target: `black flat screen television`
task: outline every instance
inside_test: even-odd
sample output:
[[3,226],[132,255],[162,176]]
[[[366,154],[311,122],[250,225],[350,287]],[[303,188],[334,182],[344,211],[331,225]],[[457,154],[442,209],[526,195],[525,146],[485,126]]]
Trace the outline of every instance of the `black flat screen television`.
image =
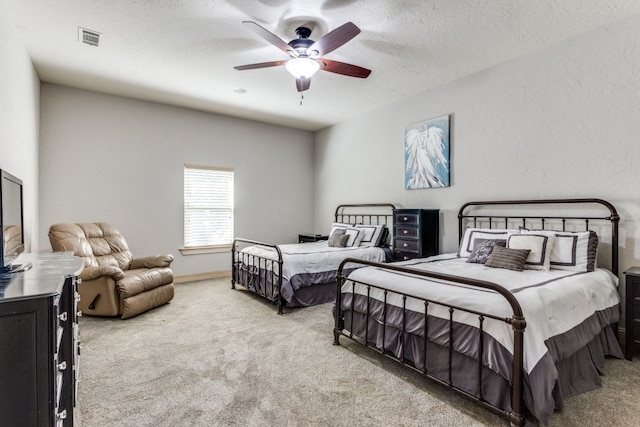
[[0,170],[0,229],[2,232],[2,238],[0,241],[0,260],[3,262],[0,266],[0,272],[8,273],[22,271],[31,266],[16,264],[16,258],[25,250],[24,237],[23,206],[23,183],[20,179],[3,170]]

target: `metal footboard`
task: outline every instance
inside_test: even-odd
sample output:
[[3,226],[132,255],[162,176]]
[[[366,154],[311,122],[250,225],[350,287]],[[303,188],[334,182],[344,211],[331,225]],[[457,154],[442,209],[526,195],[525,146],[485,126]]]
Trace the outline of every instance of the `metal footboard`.
[[[282,274],[283,258],[280,248],[276,245],[240,238],[234,239],[231,251],[232,257],[232,289],[236,289],[236,284],[240,285],[249,290],[273,302],[277,305],[278,314],[283,314],[283,309],[284,301],[281,290],[282,288]],[[241,249],[249,246],[256,246],[274,249],[277,255],[277,259],[273,259],[244,252]]]
[[[337,276],[337,293],[335,309],[334,345],[340,345],[339,336],[344,336],[370,348],[375,351],[406,366],[432,380],[452,389],[501,415],[515,425],[521,426],[525,424],[525,418],[523,396],[523,335],[526,324],[520,305],[512,293],[495,283],[455,276],[417,270],[391,264],[384,264],[348,258],[341,263]],[[349,268],[356,264],[360,267],[373,266],[385,270],[390,270],[433,279],[450,281],[494,291],[500,294],[510,304],[513,314],[505,318],[452,305],[390,290],[368,283],[349,279],[342,273],[346,264],[351,264]],[[508,412],[489,403],[482,395],[483,351],[484,323],[488,318],[511,325],[513,332],[513,362],[511,384],[511,403],[512,411]],[[477,370],[478,392],[474,395],[452,383],[455,336],[454,331],[454,314],[458,310],[478,317],[478,345]],[[418,367],[415,362],[406,360],[403,352],[398,356],[388,348],[385,334],[387,327],[398,328],[397,322],[394,326],[389,324],[388,313],[391,309],[401,311],[400,334],[399,332],[400,348],[404,348],[404,341],[407,330],[407,318],[409,313],[417,314],[407,309],[408,298],[421,301],[424,305],[424,343],[421,352],[422,363]],[[445,307],[449,313],[449,318],[444,320],[448,326],[446,341],[448,356],[448,373],[444,378],[433,375],[429,370],[428,361],[428,336],[433,318],[428,313],[429,308],[434,305]],[[370,294],[373,289],[383,291],[382,320],[370,316],[373,309]],[[358,326],[364,336],[354,334],[354,316],[356,301],[365,306],[363,316],[365,325]],[[351,294],[347,295],[351,301],[350,307],[343,308],[342,286],[348,280],[353,282]],[[369,336],[369,329],[382,327],[382,337],[373,341]],[[387,301],[391,294],[401,296],[402,306],[391,305]],[[356,293],[356,284],[366,287],[366,295]],[[345,312],[349,312],[349,324],[345,326]]]

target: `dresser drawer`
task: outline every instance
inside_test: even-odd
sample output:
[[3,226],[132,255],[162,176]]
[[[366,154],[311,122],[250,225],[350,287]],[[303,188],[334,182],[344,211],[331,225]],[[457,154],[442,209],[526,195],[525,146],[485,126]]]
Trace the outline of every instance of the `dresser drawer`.
[[394,219],[395,223],[398,224],[406,224],[417,225],[419,222],[419,215],[416,213],[396,213]]
[[633,304],[629,306],[631,309],[629,313],[626,315],[631,317],[630,318],[636,321],[640,321],[640,298],[638,297],[633,297]]
[[420,250],[419,242],[416,240],[412,240],[396,239],[394,249],[398,250],[399,251],[408,251],[419,252]]
[[419,229],[416,227],[409,227],[397,226],[394,231],[394,236],[396,240],[401,239],[419,239]]
[[630,297],[636,299],[640,299],[640,279],[633,277],[634,278],[629,277],[627,280],[629,281],[629,285]]

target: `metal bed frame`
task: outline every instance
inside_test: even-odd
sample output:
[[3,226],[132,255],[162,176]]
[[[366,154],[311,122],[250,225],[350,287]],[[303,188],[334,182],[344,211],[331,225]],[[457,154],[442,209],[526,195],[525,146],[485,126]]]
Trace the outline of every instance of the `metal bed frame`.
[[[523,399],[523,336],[526,326],[526,321],[519,303],[512,293],[497,284],[490,282],[417,270],[392,264],[382,264],[346,258],[339,267],[335,308],[334,345],[340,345],[339,336],[345,336],[419,373],[432,380],[456,391],[505,418],[514,425],[521,426],[525,424],[526,409]],[[489,313],[483,313],[468,309],[389,290],[361,281],[354,282],[367,287],[364,337],[354,335],[353,315],[347,332],[344,332],[344,312],[342,306],[342,286],[348,278],[343,272],[344,266],[351,263],[407,273],[416,276],[451,281],[485,289],[490,289],[502,295],[510,305],[513,313],[511,317],[501,318]],[[483,351],[479,351],[477,376],[479,394],[473,395],[452,383],[452,363],[454,340],[453,313],[458,310],[478,316],[478,332],[479,348],[483,349],[483,322],[488,318],[504,322],[512,326],[514,341],[511,392],[511,403],[512,411],[508,412],[487,402],[482,395]],[[609,222],[611,226],[611,271],[618,276],[618,231],[619,217],[614,206],[609,202],[599,199],[548,199],[543,200],[483,201],[465,203],[459,210],[458,219],[460,240],[464,232],[463,223],[471,222],[475,227],[480,223],[490,228],[499,223],[504,224],[506,229],[514,220],[520,221],[523,227],[535,220],[540,221],[544,230],[545,223],[560,221],[563,232],[567,222],[583,221],[587,231],[591,222]],[[402,329],[399,342],[403,343],[406,327],[406,299],[410,298],[423,301],[425,309],[424,314],[424,336],[427,337],[429,325],[427,311],[428,305],[435,304],[449,309],[448,330],[448,379],[444,380],[433,375],[427,370],[427,346],[428,340],[424,338],[424,346],[422,350],[423,366],[416,366],[412,363],[396,356],[385,347],[385,330],[387,326],[387,298],[389,292],[402,297],[403,307],[399,308],[402,313]],[[588,216],[572,215],[568,216],[491,214],[477,214],[465,213],[468,209],[472,210],[479,207],[525,205],[578,205],[588,205],[606,208],[610,214],[603,216]],[[384,291],[382,334],[382,342],[381,349],[368,339],[371,289],[380,289]],[[355,286],[353,286],[352,309],[356,302]],[[614,325],[614,332],[618,325]]]
[[[284,260],[279,245],[241,238],[234,238],[231,251],[232,263],[232,269],[231,288],[235,289],[237,284],[271,301],[277,305],[277,314],[283,314],[283,308],[286,302],[282,296],[281,290],[282,286],[282,275],[278,273],[283,270]],[[334,213],[334,221],[344,223],[374,225],[385,224],[391,233],[394,204],[387,203],[371,203],[369,204],[344,204],[338,205]],[[242,249],[250,245],[254,245],[272,249],[276,251],[277,259],[267,258],[242,252]],[[254,271],[250,273],[244,272],[238,267],[242,265],[254,266]]]

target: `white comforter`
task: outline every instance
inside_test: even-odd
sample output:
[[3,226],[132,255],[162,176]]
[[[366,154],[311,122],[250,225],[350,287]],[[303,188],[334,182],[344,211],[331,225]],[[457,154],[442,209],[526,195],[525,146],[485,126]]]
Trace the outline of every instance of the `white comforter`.
[[[343,260],[349,257],[370,261],[385,262],[385,251],[379,247],[351,247],[343,248],[329,247],[327,241],[319,241],[310,243],[277,245],[283,254],[283,278],[289,280],[293,277],[300,274],[311,274],[329,271],[336,271]],[[278,260],[276,249],[257,245],[245,248],[240,252],[254,255],[273,260]],[[267,263],[266,268],[271,268],[270,263]],[[273,267],[278,269],[277,264]],[[251,262],[250,258],[246,262]]]
[[[487,267],[481,264],[467,263],[465,258],[457,258],[454,253],[425,259],[408,261],[396,264],[418,269],[449,274],[493,282],[511,291],[517,298],[522,308],[527,324],[524,336],[524,367],[529,374],[547,351],[544,340],[570,330],[595,313],[617,305],[620,301],[617,290],[618,280],[609,270],[599,269],[590,273],[579,273],[561,270],[539,271],[528,270],[518,271]],[[423,278],[402,273],[387,271],[374,267],[356,269],[349,275],[350,279],[359,280],[411,295],[509,318],[513,313],[510,306],[503,297],[494,292],[450,282],[439,284],[427,282]],[[483,328],[508,349],[513,350],[513,334],[510,326],[500,321],[488,321]],[[454,312],[454,320],[478,327],[478,317],[458,310]],[[448,308],[429,303],[429,314],[447,319],[449,315]],[[424,301],[408,298],[406,309],[424,313]],[[403,302],[399,294],[387,293],[387,302],[402,308]],[[384,301],[383,291],[372,288],[370,296]],[[357,284],[355,293],[367,295],[366,286]],[[342,287],[343,292],[352,292],[352,282],[348,281]]]

